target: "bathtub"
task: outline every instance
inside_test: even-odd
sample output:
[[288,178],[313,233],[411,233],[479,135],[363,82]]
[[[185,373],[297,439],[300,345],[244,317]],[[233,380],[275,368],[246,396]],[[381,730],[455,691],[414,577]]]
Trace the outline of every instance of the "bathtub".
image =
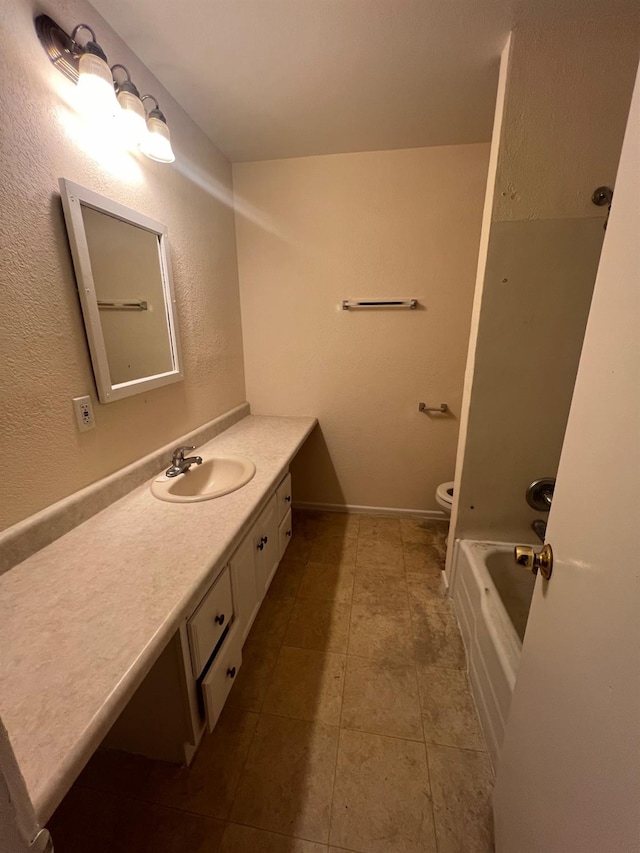
[[514,687],[535,579],[533,574],[517,566],[513,559],[513,544],[460,540],[456,545],[455,569],[450,590],[467,653],[470,681],[494,766],[496,767]]

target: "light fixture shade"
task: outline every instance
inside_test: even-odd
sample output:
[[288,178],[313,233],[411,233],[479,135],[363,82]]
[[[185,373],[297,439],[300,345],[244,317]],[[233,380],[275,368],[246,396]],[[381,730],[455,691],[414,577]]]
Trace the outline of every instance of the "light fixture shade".
[[119,112],[119,106],[115,94],[112,74],[107,62],[93,52],[85,51],[79,58],[79,75],[77,89],[84,111],[96,117],[113,117]]
[[130,91],[122,89],[118,92],[117,99],[120,109],[118,116],[118,121],[123,136],[127,145],[133,147],[141,144],[147,133],[146,116],[144,106],[140,98]]
[[163,163],[170,163],[175,161],[175,156],[171,145],[169,129],[165,121],[151,114],[147,120],[147,132],[141,144],[141,149],[143,153],[151,159]]

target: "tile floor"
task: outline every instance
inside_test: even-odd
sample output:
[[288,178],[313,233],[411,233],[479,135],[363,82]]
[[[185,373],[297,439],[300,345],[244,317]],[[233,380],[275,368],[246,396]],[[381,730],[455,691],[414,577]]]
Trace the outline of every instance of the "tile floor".
[[243,665],[214,734],[206,737],[190,770],[118,752],[98,751],[50,822],[57,853],[127,853],[142,851],[168,853],[488,853],[493,849],[490,815],[491,769],[466,678],[464,650],[450,603],[442,596],[440,576],[444,556],[446,525],[406,519],[296,512],[295,535],[243,649]]

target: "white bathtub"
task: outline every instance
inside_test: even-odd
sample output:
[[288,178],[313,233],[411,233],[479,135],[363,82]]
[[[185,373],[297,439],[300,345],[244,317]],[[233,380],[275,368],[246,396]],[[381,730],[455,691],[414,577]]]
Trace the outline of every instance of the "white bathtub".
[[533,575],[515,564],[513,557],[513,544],[461,540],[457,544],[454,574],[451,593],[467,652],[470,680],[495,768],[501,746],[520,657],[523,638],[535,581]]

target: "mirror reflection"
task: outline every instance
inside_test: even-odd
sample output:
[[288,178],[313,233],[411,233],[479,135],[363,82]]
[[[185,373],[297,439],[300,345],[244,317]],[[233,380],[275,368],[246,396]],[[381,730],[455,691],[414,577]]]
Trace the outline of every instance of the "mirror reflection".
[[111,383],[115,385],[146,377],[168,372],[173,369],[173,355],[167,313],[165,307],[159,240],[156,234],[81,203],[82,214]]

